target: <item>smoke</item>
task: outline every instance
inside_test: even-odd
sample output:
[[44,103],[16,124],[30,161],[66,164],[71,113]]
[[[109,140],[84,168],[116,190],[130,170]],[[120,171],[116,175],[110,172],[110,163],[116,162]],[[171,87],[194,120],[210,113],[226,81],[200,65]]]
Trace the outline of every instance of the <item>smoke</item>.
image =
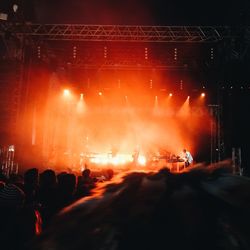
[[[22,126],[28,129],[22,131],[22,138],[30,138],[42,156],[48,166],[52,167],[58,158],[62,164],[71,165],[73,160],[79,162],[80,154],[84,153],[109,154],[114,148],[118,153],[132,155],[135,149],[139,149],[141,155],[157,155],[162,150],[179,156],[183,148],[187,148],[194,157],[201,150],[200,145],[207,142],[203,138],[209,138],[211,119],[204,101],[199,98],[183,96],[176,93],[171,97],[167,92],[162,93],[156,97],[152,89],[147,88],[140,77],[124,75],[128,82],[132,78],[134,87],[130,84],[124,85],[120,88],[103,89],[101,96],[99,89],[91,89],[82,93],[68,85],[68,91],[64,91],[67,82],[57,74],[52,74],[47,84],[48,95],[44,97],[44,91],[39,90],[46,80],[33,77],[37,84],[33,86],[33,92],[36,97],[36,104],[32,103],[27,108],[27,113]],[[103,76],[103,82],[110,82]]]
[[[148,90],[140,91],[126,91],[127,95],[111,90],[109,93],[104,93],[100,95],[97,93],[84,96],[72,92],[69,96],[64,96],[62,91],[58,91],[49,97],[47,105],[45,128],[43,132],[50,142],[46,142],[43,147],[47,148],[52,145],[57,148],[64,148],[65,151],[76,152],[78,153],[87,150],[91,152],[102,153],[109,152],[115,146],[120,153],[132,153],[137,146],[143,153],[156,152],[160,148],[164,148],[170,152],[178,155],[183,148],[187,148],[192,151],[196,150],[198,144],[197,135],[201,137],[208,132],[210,118],[204,105],[191,107],[189,101],[183,100],[181,105],[171,103],[166,96],[159,97],[159,102],[156,109],[154,101],[154,96]],[[175,96],[176,100],[181,97]]]

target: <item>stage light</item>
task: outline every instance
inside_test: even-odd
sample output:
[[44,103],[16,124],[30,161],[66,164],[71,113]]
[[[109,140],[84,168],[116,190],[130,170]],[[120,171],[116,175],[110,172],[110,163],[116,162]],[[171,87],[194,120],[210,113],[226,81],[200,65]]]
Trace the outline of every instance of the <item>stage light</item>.
[[169,96],[172,97],[174,95],[171,93],[169,93]]
[[210,59],[213,60],[214,58],[214,49],[212,48],[210,48]]
[[153,81],[154,80],[150,79],[150,86],[149,86],[151,90],[153,87]]
[[106,60],[107,56],[107,48],[108,47],[104,46],[104,57]]
[[84,95],[82,92],[80,95],[80,99],[77,103],[76,108],[77,114],[81,114],[80,115],[84,113],[86,110],[86,104],[84,99]]
[[145,60],[148,60],[148,48],[145,48],[144,51],[145,52],[144,55]]
[[40,60],[41,56],[41,47],[39,45],[37,48],[37,56]]
[[177,114],[177,116],[181,118],[185,118],[185,120],[188,116],[189,118],[190,112],[190,105],[189,96],[188,96],[185,101],[180,108]]
[[73,58],[76,59],[77,55],[77,47],[75,46],[73,46]]
[[190,99],[190,96],[186,97],[189,99]]
[[174,50],[174,60],[176,61],[178,57],[178,52],[176,51],[178,51],[176,47]]
[[201,97],[205,97],[205,93],[203,93],[202,92]]
[[154,113],[157,114],[158,112],[158,96],[155,96],[154,107]]
[[142,155],[139,155],[138,160],[137,161],[139,165],[144,166],[145,166],[147,161],[146,162],[146,157]]
[[12,8],[13,8],[13,12],[16,13],[18,9],[18,5],[16,4],[14,4]]
[[97,93],[100,95],[98,96],[102,96],[102,92]]
[[69,96],[70,94],[70,90],[66,89],[64,89],[63,94],[65,96]]
[[183,90],[183,80],[180,80],[180,90]]

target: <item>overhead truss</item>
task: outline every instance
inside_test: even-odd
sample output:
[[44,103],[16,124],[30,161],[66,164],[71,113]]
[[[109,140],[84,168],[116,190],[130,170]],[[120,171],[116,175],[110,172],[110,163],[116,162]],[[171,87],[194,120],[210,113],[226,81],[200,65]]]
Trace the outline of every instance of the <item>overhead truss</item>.
[[196,26],[140,26],[118,25],[94,25],[72,24],[43,24],[21,23],[0,22],[1,33],[7,32],[19,38],[26,38],[42,40],[60,40],[83,41],[103,41],[126,42],[201,42],[216,42],[228,37],[238,35],[229,27]]

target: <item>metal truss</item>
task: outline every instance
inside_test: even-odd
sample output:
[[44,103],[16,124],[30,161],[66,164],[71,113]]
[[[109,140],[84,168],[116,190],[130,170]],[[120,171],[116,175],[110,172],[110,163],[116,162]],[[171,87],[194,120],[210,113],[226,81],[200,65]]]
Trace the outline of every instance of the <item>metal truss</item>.
[[72,24],[43,24],[21,23],[0,22],[0,33],[7,32],[19,38],[28,38],[40,40],[59,40],[82,41],[88,41],[133,42],[209,42],[216,42],[228,37],[237,36],[237,32],[232,31],[230,27],[195,26],[139,26],[117,25],[94,25]]
[[108,69],[111,70],[141,70],[139,71],[146,70],[144,71],[153,70],[163,71],[178,70],[185,70],[186,68],[185,66],[181,65],[176,65],[156,64],[151,64],[147,65],[143,64],[139,64],[134,62],[121,61],[117,62],[110,60],[103,62],[105,63],[93,64],[87,63],[81,60],[78,60],[78,61],[72,64],[71,65],[72,68],[85,69],[98,69],[99,71]]

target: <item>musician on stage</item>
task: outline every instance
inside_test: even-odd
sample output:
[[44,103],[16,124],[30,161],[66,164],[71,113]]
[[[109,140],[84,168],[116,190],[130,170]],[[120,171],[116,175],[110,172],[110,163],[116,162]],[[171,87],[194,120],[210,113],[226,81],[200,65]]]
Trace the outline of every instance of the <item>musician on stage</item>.
[[137,164],[138,162],[139,155],[140,151],[139,146],[136,146],[136,147],[132,155],[133,159],[133,163]]
[[185,149],[183,149],[183,158],[185,162],[185,167],[191,166],[189,165],[193,162],[193,158],[190,152]]

